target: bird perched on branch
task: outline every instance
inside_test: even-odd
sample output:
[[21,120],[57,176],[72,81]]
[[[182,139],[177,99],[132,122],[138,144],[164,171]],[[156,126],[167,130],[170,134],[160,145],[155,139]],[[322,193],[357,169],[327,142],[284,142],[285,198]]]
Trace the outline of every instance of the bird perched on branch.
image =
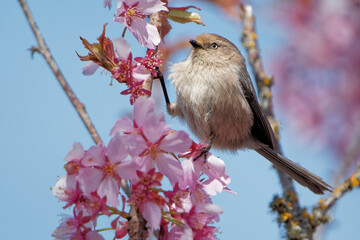
[[331,187],[316,175],[281,155],[278,149],[270,123],[260,107],[255,91],[246,67],[244,58],[236,46],[226,39],[216,34],[201,34],[194,40],[189,40],[193,48],[187,59],[171,66],[169,78],[173,79],[173,83],[177,94],[177,99],[176,103],[167,103],[167,108],[170,115],[178,117],[186,122],[195,135],[201,139],[207,139],[208,145],[204,151],[205,156],[211,147],[233,151],[246,148],[253,149],[270,161],[279,169],[283,171],[299,183],[317,194],[322,194],[326,191],[331,191]]

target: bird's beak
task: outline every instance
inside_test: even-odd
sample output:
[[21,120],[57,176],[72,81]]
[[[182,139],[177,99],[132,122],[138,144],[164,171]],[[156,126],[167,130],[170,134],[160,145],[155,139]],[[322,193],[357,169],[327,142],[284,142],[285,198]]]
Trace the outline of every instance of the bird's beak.
[[191,45],[192,45],[194,49],[199,48],[203,48],[200,43],[199,43],[195,40],[192,39],[189,41]]

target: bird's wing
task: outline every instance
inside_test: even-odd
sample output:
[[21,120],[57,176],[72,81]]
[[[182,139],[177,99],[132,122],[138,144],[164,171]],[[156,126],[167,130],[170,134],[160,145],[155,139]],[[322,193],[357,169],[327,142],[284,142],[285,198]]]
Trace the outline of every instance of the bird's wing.
[[239,81],[244,91],[245,97],[253,112],[254,124],[252,128],[252,135],[262,143],[268,145],[272,149],[278,153],[278,148],[272,128],[267,118],[262,110],[256,97],[255,91],[249,76],[248,81]]

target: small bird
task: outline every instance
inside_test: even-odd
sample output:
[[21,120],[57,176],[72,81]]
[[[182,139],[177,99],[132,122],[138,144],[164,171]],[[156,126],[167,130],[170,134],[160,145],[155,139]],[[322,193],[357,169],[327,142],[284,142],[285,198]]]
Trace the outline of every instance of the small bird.
[[235,45],[228,40],[218,35],[205,33],[200,35],[194,40],[189,41],[193,48],[186,60],[172,65],[169,77],[172,81],[177,95],[177,101],[167,105],[168,113],[187,122],[188,126],[198,138],[207,140],[208,144],[204,151],[205,155],[212,147],[224,150],[234,151],[245,148],[252,149],[256,151],[271,162],[279,169],[283,171],[299,183],[317,194],[324,194],[324,191],[331,191],[331,187],[316,175],[281,155],[278,149],[270,123],[259,105],[254,88],[246,67],[244,58]]

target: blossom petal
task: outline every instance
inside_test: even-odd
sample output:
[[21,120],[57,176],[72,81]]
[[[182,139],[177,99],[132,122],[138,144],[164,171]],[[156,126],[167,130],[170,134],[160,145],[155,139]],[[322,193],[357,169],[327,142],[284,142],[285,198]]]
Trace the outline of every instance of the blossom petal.
[[124,116],[115,123],[110,132],[110,136],[111,136],[117,133],[130,132],[131,132],[133,131],[133,127],[132,122],[127,116]]
[[229,184],[231,181],[230,177],[226,174],[225,164],[224,161],[216,157],[212,154],[209,154],[207,160],[206,166],[203,167],[203,172],[211,179],[216,179],[220,181],[225,185]]
[[68,162],[71,161],[80,161],[84,154],[84,150],[82,146],[79,142],[75,142],[67,155],[64,159],[64,161]]
[[142,172],[145,173],[146,173],[150,171],[151,169],[155,168],[155,167],[153,159],[148,157],[149,156],[145,156],[143,157],[136,157],[134,158],[138,165],[141,166],[141,169],[138,170]]
[[104,240],[104,238],[95,230],[91,231],[90,231],[86,233],[85,238],[87,240]]
[[138,177],[136,173],[138,171],[145,173],[149,171],[150,169],[154,168],[154,164],[152,159],[148,159],[147,157],[141,157],[135,156],[129,161],[123,161],[118,167],[118,171],[117,171],[120,177],[124,179],[129,180],[132,182],[137,182],[135,181],[139,178]]
[[114,39],[113,42],[116,48],[117,53],[119,58],[127,60],[131,51],[131,47],[130,44],[125,38],[119,37]]
[[151,75],[144,66],[140,65],[136,66],[133,70],[133,71],[132,75],[135,81],[140,82],[148,79]]
[[126,136],[116,134],[110,141],[107,148],[108,157],[110,161],[110,162],[115,163],[121,162],[123,160],[128,156],[128,151],[127,149],[125,140]]
[[53,195],[62,201],[67,201],[68,195],[65,191],[74,190],[76,189],[76,183],[75,176],[73,175],[65,175],[58,180],[52,190]]
[[136,172],[141,168],[134,159],[131,160],[122,162],[118,167],[117,173],[118,173],[120,177],[124,179],[129,180],[132,182],[137,180],[137,177]]
[[99,146],[92,146],[86,153],[82,160],[82,164],[85,166],[103,166],[105,161],[105,159],[106,149],[101,145],[97,145]]
[[159,146],[162,149],[168,152],[178,153],[182,153],[188,150],[192,144],[192,140],[189,138],[187,133],[183,131],[177,131],[175,132],[167,135],[162,141]]
[[103,173],[101,170],[94,168],[80,168],[78,177],[78,181],[80,185],[80,189],[84,192],[87,193],[95,192],[98,188],[101,183],[103,177]]
[[224,187],[222,183],[216,179],[209,179],[203,183],[203,187],[206,193],[210,195],[211,196],[215,196],[217,193],[221,193],[222,192]]
[[82,69],[83,76],[84,75],[90,75],[94,74],[99,67],[99,65],[93,62],[90,62],[86,64]]
[[168,239],[173,239],[186,240],[190,240],[194,239],[193,232],[191,228],[186,224],[184,224],[183,228],[181,228],[177,226],[172,227],[169,233]]
[[168,11],[167,6],[166,8],[165,3],[159,0],[146,0],[144,1],[139,1],[139,5],[138,8],[144,10],[141,12],[145,15],[150,15],[157,12],[162,11]]
[[107,176],[101,183],[97,191],[97,192],[101,198],[105,196],[107,197],[106,199],[106,203],[111,206],[115,207],[119,205],[118,194],[119,196],[119,190],[120,190],[119,186],[114,178],[110,176]]
[[142,213],[144,218],[150,226],[152,230],[159,228],[162,214],[161,213],[161,209],[156,203],[147,201],[149,202],[147,202],[144,203]]
[[196,205],[195,206],[195,211],[198,213],[215,214],[222,214],[223,212],[223,210],[221,206],[213,204],[205,203],[201,203]]
[[181,163],[172,156],[168,154],[159,154],[157,160],[157,166],[160,172],[164,175],[168,177],[173,187],[182,177],[183,175],[183,169]]
[[156,142],[163,136],[164,128],[166,127],[165,122],[165,118],[163,113],[161,113],[157,115],[155,113],[151,113],[147,115],[146,123],[144,121],[143,132],[146,137],[151,143],[155,143]]
[[122,11],[124,11],[123,3],[124,1],[127,5],[131,6],[135,4],[135,3],[141,1],[139,0],[125,0],[121,1],[118,1],[117,8],[122,8]]
[[198,180],[200,176],[200,170],[195,168],[193,159],[191,158],[187,159],[185,159],[181,164],[183,168],[183,177],[180,179],[179,184],[180,188],[184,190],[185,189],[189,186],[190,191],[194,191],[197,184]]
[[154,112],[154,99],[152,98],[148,98],[144,96],[142,96],[138,98],[134,105],[133,118],[137,125],[139,127],[143,126],[144,122],[147,118],[147,116],[150,112]]
[[130,27],[128,29],[130,30],[141,45],[146,47],[150,49],[155,49],[158,44],[159,44],[161,40],[160,35],[156,27],[148,22],[139,20],[140,21],[134,21]]
[[142,136],[135,134],[131,134],[127,136],[127,145],[129,153],[132,156],[136,156],[143,152],[147,147],[147,145],[145,141]]

